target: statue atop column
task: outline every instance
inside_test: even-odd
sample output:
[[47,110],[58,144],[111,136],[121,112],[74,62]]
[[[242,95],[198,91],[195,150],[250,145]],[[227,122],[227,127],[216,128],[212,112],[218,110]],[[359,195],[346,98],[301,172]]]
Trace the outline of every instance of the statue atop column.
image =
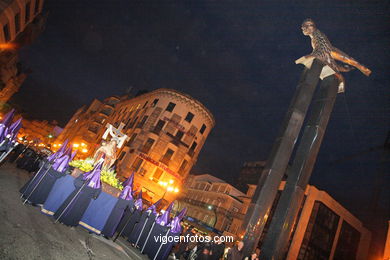
[[[317,29],[316,25],[312,19],[306,19],[302,24],[301,28],[304,35],[311,37],[311,44],[313,49],[312,53],[304,57],[305,59],[312,58],[316,58],[318,59],[327,65],[335,72],[341,84],[345,82],[340,72],[347,72],[351,70],[355,67],[361,71],[364,75],[368,76],[371,74],[371,70],[366,67],[358,62],[354,59],[332,45],[324,33]],[[336,62],[336,60],[346,64],[341,65]]]

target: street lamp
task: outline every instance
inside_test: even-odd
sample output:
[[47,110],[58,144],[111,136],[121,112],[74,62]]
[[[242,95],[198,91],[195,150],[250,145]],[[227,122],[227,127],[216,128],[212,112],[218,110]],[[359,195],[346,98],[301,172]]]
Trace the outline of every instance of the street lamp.
[[164,188],[164,193],[162,197],[162,200],[164,200],[164,198],[167,192],[169,192],[178,193],[179,191],[180,190],[176,187],[172,186],[168,186],[169,184],[173,184],[174,181],[172,180],[170,180],[168,184],[168,182],[159,181],[158,184]]

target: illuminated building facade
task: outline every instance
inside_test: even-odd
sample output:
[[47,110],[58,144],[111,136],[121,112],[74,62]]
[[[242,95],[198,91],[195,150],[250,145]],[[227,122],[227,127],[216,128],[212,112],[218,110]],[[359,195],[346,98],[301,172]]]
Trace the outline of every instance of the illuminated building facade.
[[102,136],[108,123],[119,129],[129,137],[122,147],[117,151],[116,170],[122,180],[130,176],[131,172],[136,172],[134,184],[136,188],[141,188],[147,200],[154,202],[162,198],[171,202],[178,194],[190,170],[196,162],[200,151],[216,121],[210,111],[198,101],[188,95],[172,89],[158,89],[153,91],[130,98],[126,96],[109,98],[102,102],[95,100],[90,106],[79,109],[74,115],[66,126],[57,142],[63,142],[66,138],[77,144],[85,143],[88,147],[88,151],[85,156],[92,155],[102,141]]
[[135,185],[143,189],[151,201],[156,201],[161,198],[171,201],[176,197],[191,168],[196,162],[200,151],[215,122],[212,113],[198,101],[183,93],[170,89],[157,89],[157,90],[122,101],[115,107],[115,112],[111,118],[111,124],[118,128],[123,122],[123,132],[127,134],[129,139],[118,153],[117,170],[123,177],[128,177],[132,172],[136,172]]
[[[315,186],[308,185],[305,194],[305,198],[300,208],[298,217],[299,219],[294,227],[285,259],[356,259],[360,260],[367,259],[371,235],[361,222],[328,194],[324,191],[318,190]],[[256,185],[250,185],[246,194],[237,193],[232,186],[217,178],[208,175],[189,176],[184,192],[177,203],[176,210],[180,210],[184,207],[188,207],[188,216],[201,222],[208,226],[213,227],[221,231],[226,235],[235,235],[237,239],[243,238],[240,229],[252,197],[256,189]],[[274,210],[286,181],[282,181],[268,220],[260,239],[260,246],[267,232]]]
[[0,0],[0,103],[3,104],[9,100],[13,94],[17,92],[27,76],[26,71],[20,64],[18,56],[17,49],[33,42],[38,35],[43,31],[46,18],[42,14],[42,9],[44,0]]
[[187,214],[190,218],[198,220],[203,223],[218,230],[235,234],[236,230],[236,226],[232,226],[235,215],[241,211],[244,205],[244,199],[246,195],[231,185],[218,178],[208,174],[204,174],[200,175],[190,175],[186,181],[184,189],[177,204],[180,209],[187,208]]
[[76,112],[68,122],[63,131],[56,141],[56,145],[62,143],[67,139],[71,141],[74,146],[80,150],[77,156],[84,158],[93,154],[93,151],[100,145],[101,137],[105,130],[105,126],[109,121],[109,117],[114,113],[115,105],[119,103],[120,97],[112,96],[100,101],[96,99],[88,106],[84,106],[77,110]]
[[23,119],[23,125],[19,132],[18,136],[22,138],[23,136],[27,141],[31,141],[36,144],[42,144],[46,146],[50,147],[53,142],[57,136],[59,136],[63,129],[59,127],[55,121],[51,122],[44,120],[43,121],[37,120],[31,120]]

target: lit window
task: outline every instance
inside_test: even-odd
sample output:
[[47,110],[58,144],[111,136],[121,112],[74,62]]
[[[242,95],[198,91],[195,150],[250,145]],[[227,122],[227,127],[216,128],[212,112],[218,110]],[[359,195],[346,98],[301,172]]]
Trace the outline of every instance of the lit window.
[[159,168],[157,168],[155,172],[156,173],[154,173],[152,178],[154,182],[158,182],[162,175],[163,172],[164,171]]

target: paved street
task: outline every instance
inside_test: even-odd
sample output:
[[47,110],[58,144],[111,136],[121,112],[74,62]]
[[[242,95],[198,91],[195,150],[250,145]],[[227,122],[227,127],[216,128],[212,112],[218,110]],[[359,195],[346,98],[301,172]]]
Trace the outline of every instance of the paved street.
[[71,228],[61,224],[54,224],[53,219],[40,213],[39,208],[28,205],[22,205],[19,192],[20,187],[28,180],[29,176],[27,172],[16,168],[10,164],[5,164],[0,167],[0,218],[1,222],[0,229],[0,259],[106,259],[147,259],[147,257],[140,255],[138,251],[132,248],[123,240],[114,243],[101,237],[90,234],[81,227]]

